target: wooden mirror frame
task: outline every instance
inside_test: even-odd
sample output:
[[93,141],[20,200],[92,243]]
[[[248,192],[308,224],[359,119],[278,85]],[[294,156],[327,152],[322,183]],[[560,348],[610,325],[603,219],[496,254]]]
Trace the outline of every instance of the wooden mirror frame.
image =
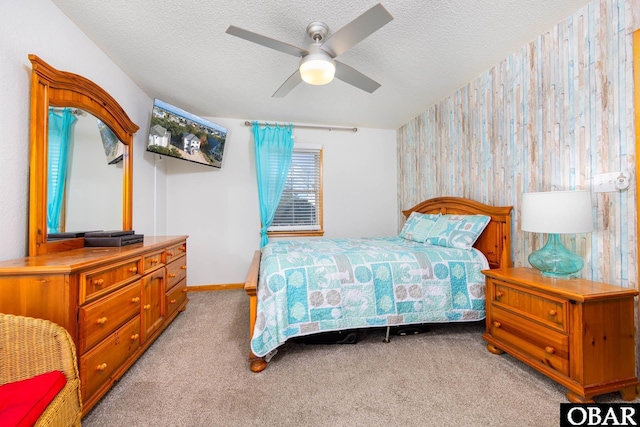
[[28,57],[32,64],[30,137],[29,232],[29,256],[33,256],[84,247],[84,238],[77,238],[51,241],[47,240],[47,174],[48,152],[48,106],[78,108],[92,114],[106,124],[124,145],[123,155],[122,230],[132,230],[132,156],[133,136],[139,127],[131,121],[121,106],[103,89],[91,81],[81,76],[55,69],[32,53]]
[[[635,155],[636,194],[636,206],[637,236],[640,236],[640,196],[639,192],[640,188],[640,129],[640,29],[633,32],[633,62],[634,84],[634,96],[635,118],[635,143],[636,149]],[[637,240],[637,252],[636,256],[640,258],[640,237]],[[640,267],[638,267],[637,277],[640,277]],[[638,259],[636,265],[640,266],[640,259]]]

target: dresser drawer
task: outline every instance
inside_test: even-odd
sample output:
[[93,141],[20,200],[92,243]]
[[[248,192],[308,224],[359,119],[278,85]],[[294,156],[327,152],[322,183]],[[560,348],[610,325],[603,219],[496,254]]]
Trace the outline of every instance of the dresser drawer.
[[187,259],[186,256],[182,256],[182,257],[169,264],[166,266],[167,272],[167,277],[166,286],[165,290],[169,290],[175,285],[186,277],[186,273],[187,267],[186,263]]
[[130,260],[104,267],[80,274],[80,294],[79,298],[81,304],[87,301],[97,298],[112,289],[130,282],[140,277],[140,257]]
[[186,241],[177,245],[173,246],[167,248],[165,252],[165,264],[169,264],[173,260],[185,254],[186,254]]
[[563,334],[522,317],[493,306],[491,314],[491,319],[487,329],[490,335],[509,346],[515,348],[529,357],[568,376],[569,372],[569,340],[568,335]]
[[516,312],[543,324],[563,332],[568,332],[566,315],[568,314],[567,307],[568,302],[566,300],[556,299],[548,295],[543,295],[531,290],[520,288],[515,285],[493,279],[489,279],[490,286],[493,286],[493,305]]
[[82,354],[119,327],[129,319],[140,313],[141,287],[140,282],[137,281],[94,302],[80,308],[80,339],[79,352]]
[[120,367],[140,346],[140,316],[136,317],[114,332],[93,349],[80,358],[80,370],[82,393],[83,398],[91,396],[106,382],[111,378],[112,373]]
[[166,294],[167,317],[171,315],[184,301],[186,298],[186,279],[183,279]]
[[163,253],[164,252],[160,251],[149,255],[145,255],[143,258],[144,274],[152,271],[159,267],[164,265],[162,258]]

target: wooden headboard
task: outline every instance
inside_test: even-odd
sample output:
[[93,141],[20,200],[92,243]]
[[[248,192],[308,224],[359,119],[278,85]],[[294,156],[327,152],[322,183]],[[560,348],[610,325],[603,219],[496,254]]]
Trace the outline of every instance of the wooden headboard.
[[474,245],[479,250],[486,256],[491,269],[512,267],[510,239],[511,235],[511,216],[512,206],[498,207],[489,206],[479,202],[467,199],[455,197],[439,197],[424,201],[409,209],[402,211],[406,218],[413,212],[435,214],[439,213],[444,214],[470,215],[477,214],[490,216],[491,220]]

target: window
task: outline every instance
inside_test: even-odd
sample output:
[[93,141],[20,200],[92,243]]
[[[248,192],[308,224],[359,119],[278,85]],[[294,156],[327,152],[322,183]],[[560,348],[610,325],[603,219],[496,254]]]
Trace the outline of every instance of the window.
[[316,147],[312,148],[300,145],[296,145],[293,150],[291,164],[281,199],[271,225],[268,229],[268,236],[312,236],[323,235],[322,208],[322,150]]

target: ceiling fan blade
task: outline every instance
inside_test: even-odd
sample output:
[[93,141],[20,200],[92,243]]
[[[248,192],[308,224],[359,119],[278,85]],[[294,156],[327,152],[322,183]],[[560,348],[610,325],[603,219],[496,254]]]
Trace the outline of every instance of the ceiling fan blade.
[[372,79],[351,67],[339,61],[335,61],[336,68],[335,77],[347,83],[365,91],[371,93],[378,89],[381,85]]
[[322,45],[322,49],[330,53],[334,57],[340,55],[382,27],[393,19],[393,18],[381,3],[373,7],[346,25],[336,32]]
[[301,78],[299,70],[296,70],[280,87],[271,97],[280,98],[285,97],[288,93],[300,83],[302,82],[302,78]]
[[225,31],[227,33],[252,42],[295,56],[300,57],[307,54],[307,50],[258,34],[232,25]]

